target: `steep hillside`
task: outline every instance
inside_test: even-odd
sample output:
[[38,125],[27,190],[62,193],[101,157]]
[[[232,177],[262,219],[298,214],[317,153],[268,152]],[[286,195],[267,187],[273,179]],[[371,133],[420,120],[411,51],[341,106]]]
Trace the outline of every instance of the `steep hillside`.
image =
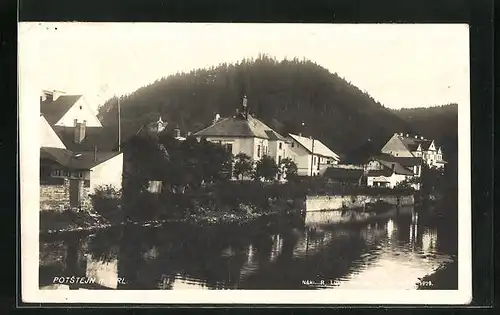
[[[395,132],[412,132],[406,122],[374,100],[367,94],[343,79],[311,61],[298,59],[278,61],[263,55],[254,60],[244,60],[236,64],[224,64],[208,69],[200,69],[187,73],[181,73],[164,78],[121,98],[122,132],[124,138],[134,133],[144,124],[157,119],[159,115],[168,122],[170,128],[177,127],[183,132],[195,132],[209,125],[218,112],[222,117],[235,114],[241,103],[242,94],[247,95],[250,112],[281,133],[293,132],[313,136],[320,139],[334,150],[343,155],[358,147],[368,139],[380,142],[385,140]],[[117,102],[115,98],[106,102],[99,110],[99,115],[104,124],[110,126],[116,125],[117,118],[116,107]]]

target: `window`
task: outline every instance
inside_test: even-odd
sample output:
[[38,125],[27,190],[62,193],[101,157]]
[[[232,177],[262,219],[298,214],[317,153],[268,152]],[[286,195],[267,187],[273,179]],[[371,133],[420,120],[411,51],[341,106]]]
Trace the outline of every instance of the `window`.
[[316,165],[317,162],[316,157],[317,156],[314,156],[313,161],[313,165]]
[[281,162],[281,158],[282,160],[281,156],[278,156],[278,166]]
[[260,149],[261,151],[261,147],[259,144],[257,147],[257,157],[260,157],[260,152],[261,154]]
[[82,110],[82,106],[80,104],[79,109]]
[[54,176],[62,176],[62,171],[58,169],[54,170],[52,170],[51,175]]
[[281,151],[282,147],[282,142],[279,142],[279,148]]
[[226,143],[226,148],[228,152],[232,152],[232,146],[234,146],[230,143],[228,143],[227,145]]
[[292,149],[294,147],[294,143],[292,141],[291,145]]

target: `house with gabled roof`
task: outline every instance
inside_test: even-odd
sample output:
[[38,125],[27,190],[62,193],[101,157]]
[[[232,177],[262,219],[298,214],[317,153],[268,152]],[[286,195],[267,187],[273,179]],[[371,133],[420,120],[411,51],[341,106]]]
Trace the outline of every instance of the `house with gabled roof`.
[[40,109],[46,119],[52,126],[67,127],[74,127],[76,123],[83,123],[88,127],[102,127],[101,123],[88,103],[83,95],[68,95],[61,91],[54,91],[44,90],[40,99]]
[[275,161],[279,165],[282,160],[288,157],[288,151],[287,149],[288,139],[284,137],[261,121],[249,113],[246,107],[246,97],[244,97],[242,109],[234,116],[222,118],[217,115],[211,125],[193,134],[199,140],[203,139],[223,145],[234,155],[241,153],[245,153],[255,161],[260,160],[264,155],[271,156]]
[[[420,177],[422,160],[417,157],[398,157],[387,154],[381,154],[376,156],[371,157],[365,168],[365,173],[367,181],[367,186],[372,187],[383,187],[394,188],[398,184],[406,180],[409,180]],[[419,190],[421,186],[417,183],[413,183],[412,186],[415,190]]]
[[303,176],[314,176],[322,174],[326,168],[339,163],[340,159],[340,156],[325,145],[320,140],[309,137],[305,137],[301,135],[289,134],[288,137],[290,141],[290,155],[293,161],[297,164],[298,170],[298,175]]
[[442,148],[437,146],[434,140],[430,140],[420,136],[399,133],[395,133],[386,143],[381,150],[381,152],[397,157],[417,157],[423,160],[428,165],[431,167],[444,168],[446,163],[443,158]]
[[70,208],[78,208],[87,207],[90,203],[89,195],[94,193],[99,186],[108,185],[118,190],[122,188],[123,154],[116,149],[118,139],[109,136],[92,110],[80,95],[67,95],[59,91],[45,91],[40,100],[40,205],[41,210],[64,210]]

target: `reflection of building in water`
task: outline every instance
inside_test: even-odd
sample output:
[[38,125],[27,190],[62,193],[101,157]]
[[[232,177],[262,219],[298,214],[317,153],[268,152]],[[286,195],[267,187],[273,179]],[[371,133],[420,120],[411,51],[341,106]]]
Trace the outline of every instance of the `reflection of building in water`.
[[65,246],[64,241],[58,242],[50,242],[48,243],[44,242],[40,242],[40,248],[39,263],[40,267],[49,266],[58,266],[62,269],[64,269],[66,260],[67,250],[67,246]]
[[391,239],[393,235],[394,235],[397,230],[397,228],[394,224],[394,221],[391,219],[389,219],[386,224],[386,228],[387,234],[388,239]]
[[432,252],[436,249],[437,237],[437,229],[435,229],[425,228],[422,234],[422,251],[427,254]]
[[115,258],[108,261],[94,259],[91,254],[87,255],[87,260],[86,277],[95,279],[95,283],[108,288],[116,289],[118,285],[118,259]]
[[386,231],[384,230],[386,229],[381,229],[375,228],[375,224],[370,224],[360,231],[360,235],[367,245],[372,245],[382,237],[385,236]]
[[158,248],[155,246],[154,246],[150,248],[143,254],[143,259],[147,261],[148,260],[154,260],[158,257],[159,253]]
[[269,259],[271,262],[276,260],[277,256],[278,257],[282,250],[283,246],[283,241],[282,237],[278,234],[272,236],[272,240],[273,242],[270,254],[270,259]]
[[318,234],[313,231],[315,230],[305,230],[305,238],[304,236],[299,239],[293,251],[293,257],[302,257],[314,254],[330,243],[334,238],[332,231],[325,231]]
[[196,279],[192,279],[188,277],[182,276],[180,274],[176,274],[174,279],[170,282],[170,286],[172,290],[178,290],[195,289],[199,290],[200,289],[208,289],[208,288],[205,283],[200,282],[200,280]]
[[342,211],[310,211],[306,212],[305,221],[305,227],[317,227],[319,226],[333,224],[341,222]]
[[416,212],[412,212],[412,223],[410,224],[409,241],[410,245],[412,249],[414,248],[417,242],[418,232],[418,213]]
[[258,270],[258,262],[254,254],[255,249],[254,248],[252,244],[249,244],[247,250],[247,259],[243,266],[241,267],[240,274],[240,281],[241,281]]

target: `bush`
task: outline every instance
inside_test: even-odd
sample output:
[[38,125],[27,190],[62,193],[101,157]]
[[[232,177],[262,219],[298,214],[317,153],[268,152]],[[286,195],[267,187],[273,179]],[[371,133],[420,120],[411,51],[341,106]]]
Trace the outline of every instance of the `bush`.
[[98,187],[94,190],[94,194],[90,195],[94,211],[98,214],[109,220],[117,220],[117,216],[121,210],[121,201],[122,191],[117,189],[111,185],[103,185]]

